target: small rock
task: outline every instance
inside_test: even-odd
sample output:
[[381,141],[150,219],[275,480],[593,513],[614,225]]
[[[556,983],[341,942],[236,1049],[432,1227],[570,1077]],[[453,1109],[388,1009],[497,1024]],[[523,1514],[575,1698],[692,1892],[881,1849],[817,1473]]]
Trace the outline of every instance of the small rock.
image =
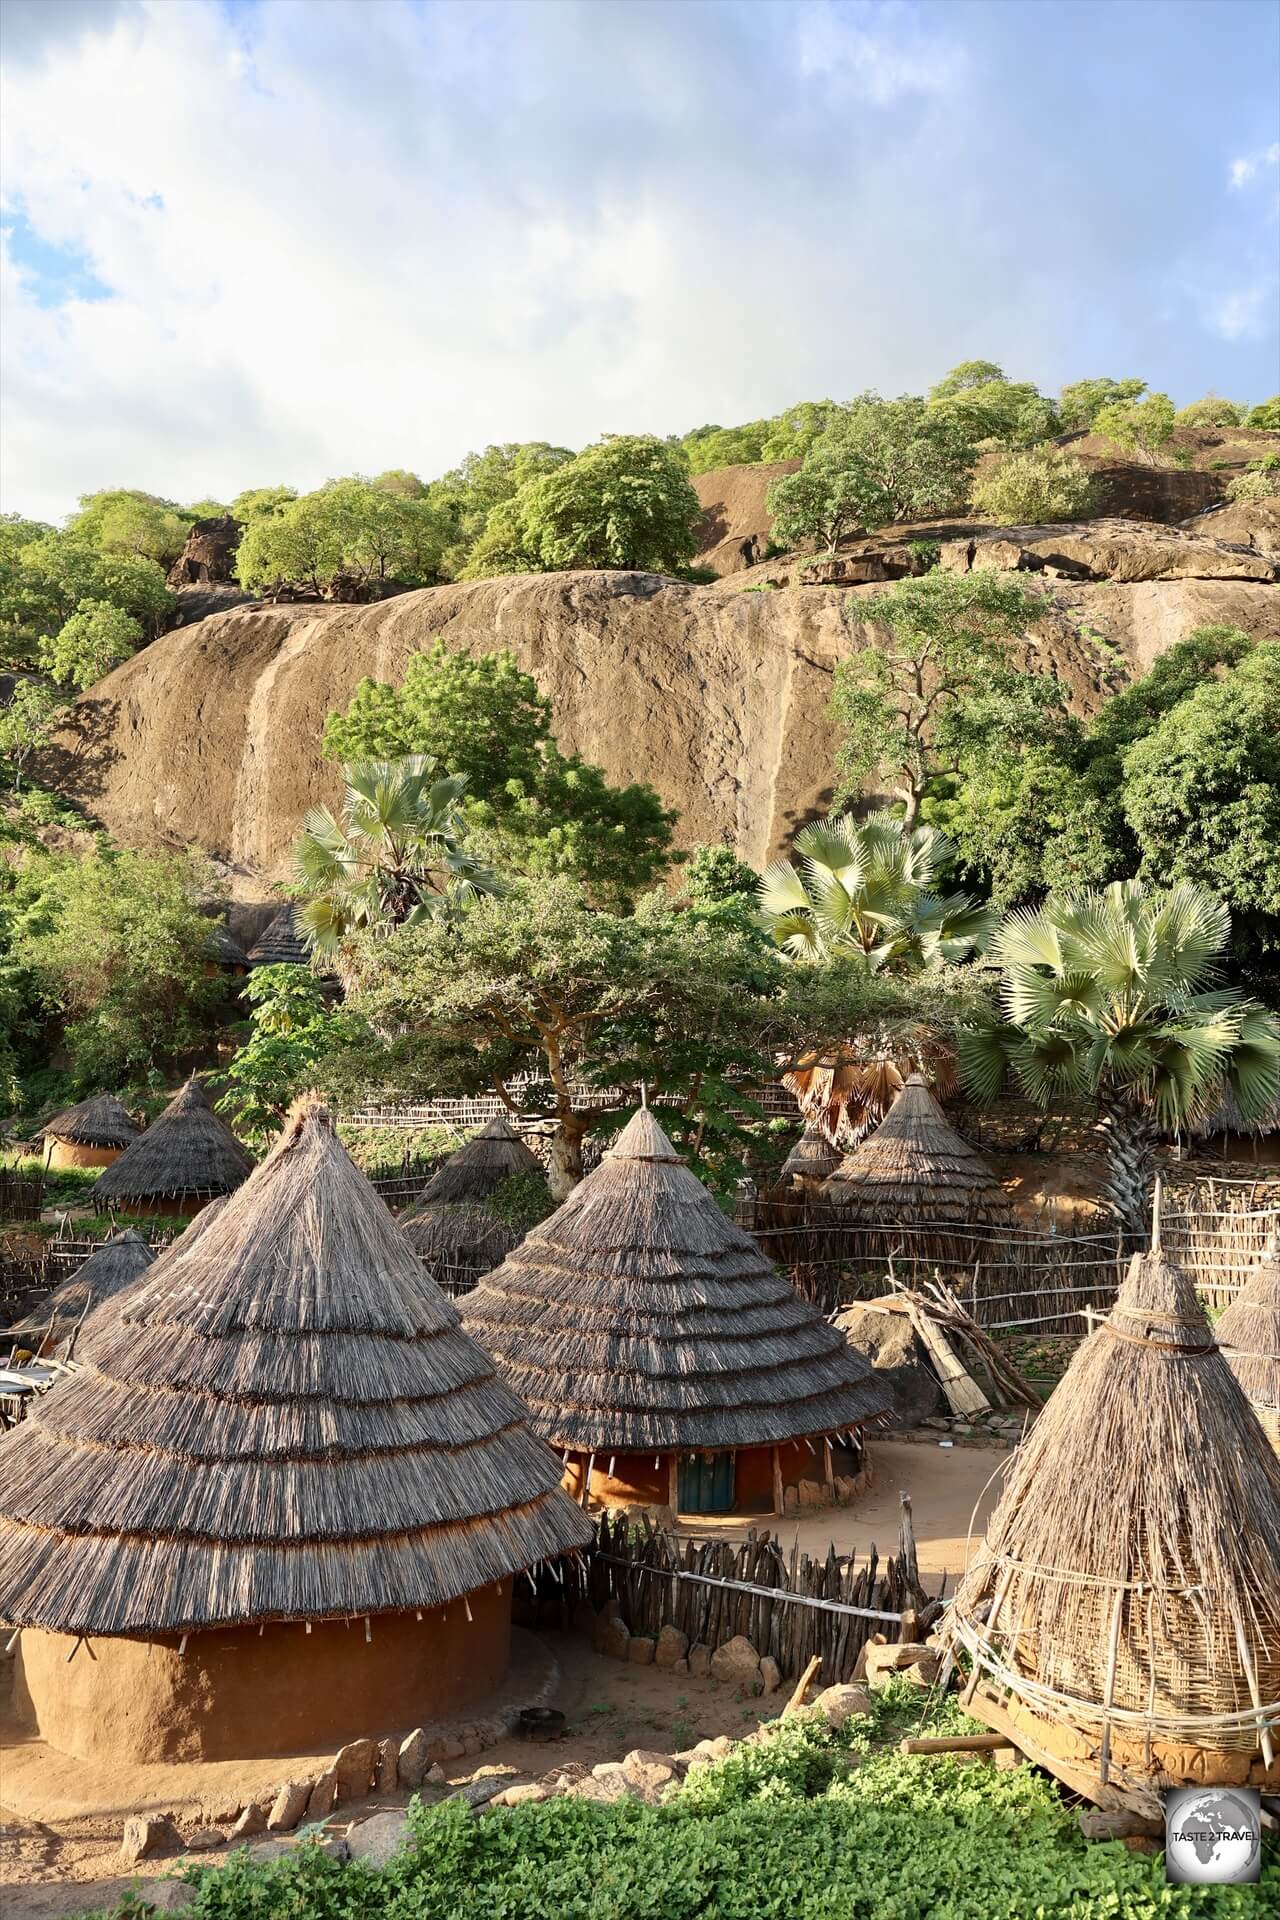
[[820,1507],[825,1503],[823,1487],[815,1480],[803,1479],[797,1485],[799,1504],[802,1509],[808,1509]]
[[402,1811],[385,1811],[353,1826],[346,1837],[351,1859],[362,1861],[371,1868],[385,1868],[410,1838],[408,1815]]
[[742,1687],[750,1692],[759,1690],[761,1682],[759,1654],[746,1636],[737,1635],[719,1647],[711,1657],[710,1666],[711,1677],[724,1684]]
[[655,1663],[655,1641],[645,1635],[633,1635],[630,1640],[628,1648],[628,1658],[631,1664],[647,1665]]
[[508,1787],[494,1797],[493,1805],[510,1807],[544,1801],[551,1797],[550,1790],[544,1785],[532,1782],[527,1782]]
[[420,1727],[412,1731],[400,1744],[397,1757],[397,1771],[400,1785],[413,1791],[421,1785],[428,1763],[428,1733]]
[[676,1768],[667,1756],[653,1751],[637,1749],[627,1753],[622,1763],[622,1773],[628,1785],[647,1799],[656,1799],[664,1788],[676,1778]]
[[697,1643],[690,1648],[688,1656],[688,1669],[690,1676],[704,1677],[709,1676],[712,1651],[706,1643]]
[[674,1662],[670,1669],[671,1673],[678,1675],[687,1675],[690,1671],[690,1667],[688,1658],[683,1658]]
[[289,1781],[281,1787],[267,1817],[266,1825],[269,1832],[292,1831],[299,1824],[307,1810],[314,1782],[310,1779],[303,1781]]
[[162,1879],[147,1881],[145,1899],[150,1913],[161,1914],[177,1912],[188,1909],[197,1901],[199,1894],[196,1888],[182,1881]]
[[654,1665],[665,1668],[675,1668],[678,1662],[685,1659],[689,1651],[689,1639],[683,1632],[671,1625],[664,1625],[658,1634],[654,1654]]
[[443,1761],[463,1757],[465,1750],[463,1738],[454,1733],[446,1733],[432,1740],[427,1750],[432,1761]]
[[868,1686],[873,1691],[879,1690],[895,1675],[909,1668],[931,1660],[940,1664],[936,1651],[916,1643],[887,1643],[883,1645],[868,1644],[865,1650],[865,1674]]
[[922,1688],[932,1687],[937,1681],[941,1669],[942,1657],[939,1652],[931,1650],[919,1660],[902,1670],[903,1676],[909,1683]]
[[165,1814],[154,1816],[133,1815],[125,1822],[120,1851],[122,1861],[125,1865],[183,1850],[184,1841],[171,1816]]
[[600,1649],[606,1656],[629,1661],[631,1636],[629,1630],[620,1617],[614,1616],[605,1621],[602,1633],[602,1642]]
[[378,1742],[375,1784],[379,1793],[388,1793],[396,1791],[399,1785],[398,1751],[400,1743],[393,1737],[388,1737]]
[[710,1760],[717,1760],[726,1757],[732,1750],[733,1743],[727,1734],[712,1738],[706,1738],[698,1742],[694,1751]]
[[1133,1837],[1152,1838],[1163,1834],[1163,1823],[1124,1809],[1111,1811],[1085,1806],[1078,1811],[1078,1820],[1081,1832],[1087,1841],[1103,1841]]
[[337,1784],[337,1769],[331,1766],[316,1779],[306,1805],[306,1818],[308,1822],[323,1821],[328,1818],[334,1807]]
[[797,1511],[800,1503],[795,1485],[788,1485],[784,1488],[783,1511],[788,1514]]
[[378,1744],[371,1738],[363,1738],[344,1745],[337,1754],[332,1765],[336,1786],[336,1800],[340,1802],[363,1799],[369,1794],[379,1754]]
[[776,1661],[769,1656],[762,1656],[760,1663],[761,1678],[764,1694],[772,1694],[780,1689],[782,1678],[781,1671]]
[[268,1838],[259,1840],[249,1845],[245,1850],[247,1857],[256,1864],[266,1863],[296,1852],[296,1844],[292,1838]]
[[437,1763],[433,1763],[427,1770],[424,1776],[423,1784],[434,1786],[440,1786],[446,1784],[446,1776],[442,1767]]
[[612,1802],[627,1796],[629,1785],[620,1763],[606,1762],[592,1767],[590,1778],[579,1783],[572,1791],[579,1797]]
[[261,1806],[255,1802],[250,1802],[239,1814],[230,1830],[229,1841],[233,1843],[250,1838],[263,1833],[267,1830],[267,1819]]
[[221,1830],[214,1828],[205,1828],[198,1831],[185,1842],[185,1851],[194,1853],[214,1850],[224,1845],[225,1837]]
[[812,1703],[814,1711],[825,1719],[828,1725],[835,1729],[842,1727],[851,1716],[870,1714],[873,1705],[868,1693],[863,1687],[847,1684],[836,1684],[822,1691]]
[[602,1610],[595,1618],[593,1633],[593,1644],[597,1652],[606,1653],[608,1649],[610,1630],[614,1623],[620,1622],[620,1606],[616,1598],[610,1598]]
[[503,1777],[490,1775],[475,1778],[465,1782],[445,1797],[450,1801],[460,1801],[474,1808],[487,1803],[505,1788]]

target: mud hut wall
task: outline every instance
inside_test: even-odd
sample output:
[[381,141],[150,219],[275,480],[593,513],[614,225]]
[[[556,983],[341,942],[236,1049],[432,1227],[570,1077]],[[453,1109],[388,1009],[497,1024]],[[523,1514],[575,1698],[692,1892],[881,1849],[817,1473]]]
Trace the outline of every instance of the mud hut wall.
[[120,1157],[125,1148],[110,1146],[93,1146],[46,1135],[44,1158],[44,1166],[49,1169],[91,1169],[109,1167]]

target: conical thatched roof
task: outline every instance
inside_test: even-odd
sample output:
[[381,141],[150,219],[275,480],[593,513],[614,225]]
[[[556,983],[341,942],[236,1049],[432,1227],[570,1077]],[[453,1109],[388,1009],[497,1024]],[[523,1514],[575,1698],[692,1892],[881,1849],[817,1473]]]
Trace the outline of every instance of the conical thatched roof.
[[223,1624],[341,1617],[437,1606],[590,1539],[589,1523],[559,1488],[560,1464],[528,1430],[524,1411],[424,1272],[390,1213],[339,1143],[328,1113],[311,1101],[297,1110],[269,1156],[203,1231],[185,1237],[162,1256],[143,1285],[108,1306],[82,1334],[78,1372],[56,1383],[23,1424],[0,1438],[0,1620],[85,1635],[147,1635]]
[[603,1451],[750,1447],[847,1429],[888,1411],[890,1397],[865,1361],[801,1299],[681,1161],[650,1112],[639,1112],[598,1167],[463,1301],[464,1322],[494,1355],[508,1383],[529,1404],[535,1429],[561,1448]]
[[483,1204],[439,1203],[420,1206],[401,1223],[429,1274],[443,1287],[463,1288],[495,1268],[524,1237],[522,1229],[507,1222]]
[[89,1309],[127,1288],[153,1264],[156,1256],[148,1244],[133,1228],[112,1232],[71,1277],[56,1288],[12,1329],[13,1335],[57,1342],[66,1338]]
[[312,946],[302,926],[297,905],[289,902],[274,916],[247,954],[250,967],[279,964],[310,965]]
[[401,1217],[404,1225],[418,1217],[421,1210],[439,1203],[467,1203],[486,1200],[503,1181],[513,1174],[542,1172],[538,1160],[505,1119],[497,1116],[450,1156],[429,1181],[412,1207]]
[[810,1121],[806,1126],[800,1139],[793,1147],[781,1167],[779,1178],[784,1183],[794,1180],[820,1182],[826,1179],[839,1164],[840,1156],[815,1123]]
[[140,1128],[119,1100],[112,1094],[100,1093],[54,1115],[40,1130],[41,1136],[96,1148],[125,1148],[139,1136]]
[[1106,1723],[1117,1736],[1163,1739],[1212,1750],[1257,1746],[1244,1644],[1262,1702],[1280,1711],[1280,1468],[1234,1375],[1216,1344],[1190,1279],[1158,1253],[1135,1256],[1113,1313],[1084,1342],[1012,1464],[980,1552],[958,1591],[950,1619],[954,1633],[988,1673],[1043,1716],[1098,1736]]
[[1203,1138],[1219,1134],[1253,1134],[1259,1136],[1268,1136],[1280,1129],[1280,1099],[1273,1100],[1258,1114],[1251,1118],[1245,1118],[1234,1090],[1227,1086],[1214,1108],[1200,1119],[1186,1123],[1186,1131],[1194,1136]]
[[1012,1209],[991,1168],[948,1122],[922,1075],[911,1074],[880,1126],[844,1159],[823,1185],[822,1195],[845,1214],[864,1222],[946,1221],[1002,1224],[1011,1221]]
[[148,1204],[181,1196],[213,1196],[235,1190],[254,1168],[252,1157],[213,1110],[198,1079],[192,1076],[152,1125],[100,1177],[95,1188],[95,1199],[126,1212],[130,1203]]
[[233,935],[225,922],[221,920],[212,920],[206,946],[210,959],[218,964],[228,966],[247,966],[248,956],[240,941]]
[[1273,1247],[1217,1322],[1214,1335],[1244,1392],[1255,1409],[1275,1413],[1280,1410],[1280,1255]]

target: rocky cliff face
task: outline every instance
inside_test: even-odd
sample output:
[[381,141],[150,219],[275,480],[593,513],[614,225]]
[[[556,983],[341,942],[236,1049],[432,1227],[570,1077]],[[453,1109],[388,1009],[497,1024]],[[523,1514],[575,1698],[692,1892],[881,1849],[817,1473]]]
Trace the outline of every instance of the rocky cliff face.
[[[808,587],[753,593],[732,579],[696,589],[649,573],[582,572],[495,579],[410,593],[373,606],[257,606],[227,611],[168,633],[84,695],[41,772],[130,846],[198,846],[226,866],[229,892],[251,900],[287,871],[288,850],[307,805],[338,798],[337,770],[318,753],[324,715],[347,702],[362,676],[398,681],[410,657],[438,637],[472,653],[509,646],[552,701],[558,740],[601,765],[613,781],[645,779],[680,810],[680,844],[727,841],[753,865],[770,859],[805,818],[828,805],[835,738],[825,714],[835,662],[858,646],[874,644],[874,630],[848,626],[841,608],[878,589]],[[1121,584],[1037,577],[1051,610],[1026,654],[1027,665],[1058,674],[1083,712],[1101,698],[1112,648],[1135,670],[1206,620],[1236,621],[1254,635],[1280,636],[1280,593],[1258,580],[1181,578]]]

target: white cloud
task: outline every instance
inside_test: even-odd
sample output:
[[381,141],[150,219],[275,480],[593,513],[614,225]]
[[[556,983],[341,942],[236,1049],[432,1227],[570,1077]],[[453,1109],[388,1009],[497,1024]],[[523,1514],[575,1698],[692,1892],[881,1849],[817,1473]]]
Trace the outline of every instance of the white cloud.
[[1228,291],[1209,304],[1209,322],[1222,338],[1230,342],[1262,336],[1271,286],[1265,282]]
[[1229,174],[1230,186],[1240,190],[1249,184],[1265,170],[1280,166],[1280,142],[1246,156],[1238,157],[1232,161]]
[[917,24],[910,9],[885,0],[814,0],[800,9],[797,24],[797,56],[801,72],[831,89],[876,106],[889,106],[906,94],[944,94],[958,82],[966,64],[962,50],[933,27],[927,30]]

